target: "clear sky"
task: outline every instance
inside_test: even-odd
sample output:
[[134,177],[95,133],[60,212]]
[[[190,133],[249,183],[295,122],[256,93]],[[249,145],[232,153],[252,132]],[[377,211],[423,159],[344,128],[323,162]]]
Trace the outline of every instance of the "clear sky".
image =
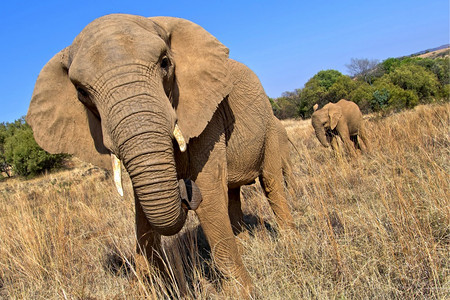
[[0,55],[0,122],[11,122],[26,114],[35,81],[41,69],[52,56],[71,43],[77,34],[90,22],[96,18],[111,13],[126,13],[147,16],[174,16],[188,19],[204,27],[230,49],[230,57],[246,64],[258,75],[269,97],[278,97],[284,92],[302,88],[306,82],[320,70],[335,69],[347,75],[346,65],[353,58],[383,59],[407,55],[449,43],[449,0],[386,0],[368,1],[364,0],[338,1],[325,0],[309,1],[259,0],[199,1],[195,0],[151,1],[81,0],[73,1],[57,0],[51,1],[36,1],[3,1],[0,7],[0,36],[1,40]]

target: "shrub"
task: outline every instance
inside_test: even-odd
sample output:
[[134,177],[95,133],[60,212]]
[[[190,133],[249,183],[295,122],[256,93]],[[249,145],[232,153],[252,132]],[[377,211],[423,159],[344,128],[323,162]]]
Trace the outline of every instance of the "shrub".
[[433,98],[437,95],[439,90],[438,88],[439,84],[436,75],[422,67],[418,65],[404,65],[399,67],[392,72],[388,75],[391,82],[404,90],[414,91],[419,99],[422,103],[426,103],[431,102]]
[[350,100],[356,103],[360,107],[361,111],[365,113],[369,112],[372,108],[371,104],[373,100],[373,97],[374,89],[372,86],[365,82],[363,82],[354,90],[350,93],[349,100]]
[[373,98],[370,103],[372,108],[374,111],[378,111],[384,108],[388,103],[388,102],[390,95],[388,89],[384,88],[380,89],[377,89],[373,94]]
[[64,159],[69,156],[65,154],[58,154],[54,155],[50,154],[38,146],[33,137],[33,133],[31,128],[22,118],[14,123],[4,125],[7,129],[7,136],[3,140],[2,149],[6,164],[12,166],[14,174],[27,177],[34,176],[48,170],[55,168],[60,167]]

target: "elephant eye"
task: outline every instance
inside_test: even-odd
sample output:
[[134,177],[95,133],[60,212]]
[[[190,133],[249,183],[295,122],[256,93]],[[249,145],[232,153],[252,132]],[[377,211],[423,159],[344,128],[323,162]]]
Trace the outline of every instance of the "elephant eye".
[[89,96],[87,92],[87,91],[80,87],[77,87],[77,91],[79,95],[80,96],[84,98],[87,98]]
[[166,69],[170,64],[170,59],[169,61],[168,57],[165,56],[161,61],[161,68]]

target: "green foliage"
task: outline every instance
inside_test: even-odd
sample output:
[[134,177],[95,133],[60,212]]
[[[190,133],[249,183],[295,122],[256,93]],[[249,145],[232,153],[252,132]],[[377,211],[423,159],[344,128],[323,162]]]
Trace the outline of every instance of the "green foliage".
[[361,111],[365,112],[370,111],[372,107],[372,103],[374,96],[375,88],[367,83],[365,82],[360,82],[355,89],[351,92],[348,99],[356,103],[360,107]]
[[385,74],[388,74],[400,65],[401,60],[396,58],[388,58],[380,64],[381,69],[383,70]]
[[395,58],[389,58],[376,65],[376,60],[360,59],[352,59],[352,63],[347,66],[355,74],[354,79],[335,70],[328,70],[320,71],[309,80],[302,89],[298,89],[294,92],[285,92],[281,98],[272,99],[274,111],[279,118],[290,118],[297,117],[306,118],[310,117],[313,111],[312,107],[317,104],[321,107],[329,102],[336,102],[343,98],[357,103],[363,113],[375,111],[399,110],[413,107],[421,103],[428,103],[436,101],[450,101],[450,58],[448,57],[428,58],[411,57]]
[[404,108],[412,108],[419,104],[419,99],[417,95],[414,91],[410,90],[406,90],[399,88],[394,88],[390,93],[390,97],[388,103],[391,108],[396,110],[400,110]]
[[336,70],[322,70],[324,71],[319,71],[312,79],[317,81],[320,87],[322,87],[326,90],[327,90],[337,81],[339,77],[343,76],[343,74]]
[[280,119],[294,118],[297,117],[297,111],[299,106],[300,100],[300,90],[297,90],[293,92],[286,92],[280,97],[276,99],[270,99],[273,110],[276,117]]
[[62,162],[67,156],[66,154],[51,155],[38,146],[34,139],[31,127],[25,122],[24,117],[12,123],[2,123],[0,127],[0,158],[5,168],[11,166],[14,174],[27,177],[33,176],[43,172],[60,166]]
[[385,107],[388,103],[389,98],[390,94],[388,90],[389,89],[383,88],[381,89],[377,89],[373,94],[373,98],[371,102],[370,102],[372,109],[376,111],[380,110]]
[[[349,89],[350,84],[348,80],[352,80],[351,79],[335,70],[325,70],[319,72],[306,83],[303,89],[295,91],[298,98],[297,115],[303,118],[308,118],[312,114],[313,108],[312,110],[313,105],[317,103],[321,106],[329,102],[335,102],[340,99],[335,100],[336,95],[346,94]],[[340,92],[340,87],[344,88],[344,90]],[[339,87],[333,88],[336,83]],[[347,77],[347,79],[343,79],[343,77]]]
[[349,99],[351,92],[357,88],[358,87],[358,83],[347,76],[341,76],[336,79],[336,80],[332,86],[328,89],[328,94],[327,98],[330,99],[330,102],[336,102],[337,100],[344,99]]
[[439,89],[438,88],[439,84],[436,76],[432,72],[427,70],[423,67],[415,64],[409,65],[403,65],[397,68],[392,72],[388,75],[391,82],[395,85],[403,89],[403,90],[410,91],[416,94],[419,99],[422,103],[427,103],[431,101],[438,93]]

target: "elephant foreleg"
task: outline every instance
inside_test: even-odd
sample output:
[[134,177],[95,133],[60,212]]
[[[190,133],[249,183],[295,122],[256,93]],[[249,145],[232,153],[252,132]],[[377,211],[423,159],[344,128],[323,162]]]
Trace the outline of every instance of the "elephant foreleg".
[[334,134],[330,136],[329,142],[334,153],[338,159],[342,159],[342,150],[339,144],[338,140],[338,136]]
[[[228,177],[225,142],[225,135],[221,134],[218,141],[211,142],[205,139],[209,136],[217,136],[215,131],[224,132],[211,124],[204,131],[205,140],[192,143],[190,149],[191,153],[196,154],[191,156],[192,176],[202,195],[202,201],[196,211],[201,226],[211,248],[211,252],[217,269],[222,273],[227,280],[224,287],[226,289],[238,289],[240,293],[241,298],[248,298],[253,289],[253,285],[250,276],[245,268],[241,258],[233,231],[228,211]],[[238,189],[229,193],[236,196]],[[208,156],[197,155],[200,153],[208,153]]]
[[241,295],[247,298],[253,290],[253,286],[250,277],[241,260],[228,213],[228,193],[226,189],[227,181],[225,166],[222,164],[218,166],[219,178],[211,178],[206,172],[202,172],[197,178],[195,182],[202,192],[203,199],[196,212],[203,230],[210,246],[215,263],[220,272],[228,279],[227,285],[232,284],[229,286],[232,290],[235,280],[239,283],[239,288]]
[[342,124],[338,123],[338,127],[337,128],[339,135],[341,138],[345,148],[348,154],[352,157],[357,157],[357,155],[356,150],[352,141],[350,137],[350,133],[348,128],[346,124]]

